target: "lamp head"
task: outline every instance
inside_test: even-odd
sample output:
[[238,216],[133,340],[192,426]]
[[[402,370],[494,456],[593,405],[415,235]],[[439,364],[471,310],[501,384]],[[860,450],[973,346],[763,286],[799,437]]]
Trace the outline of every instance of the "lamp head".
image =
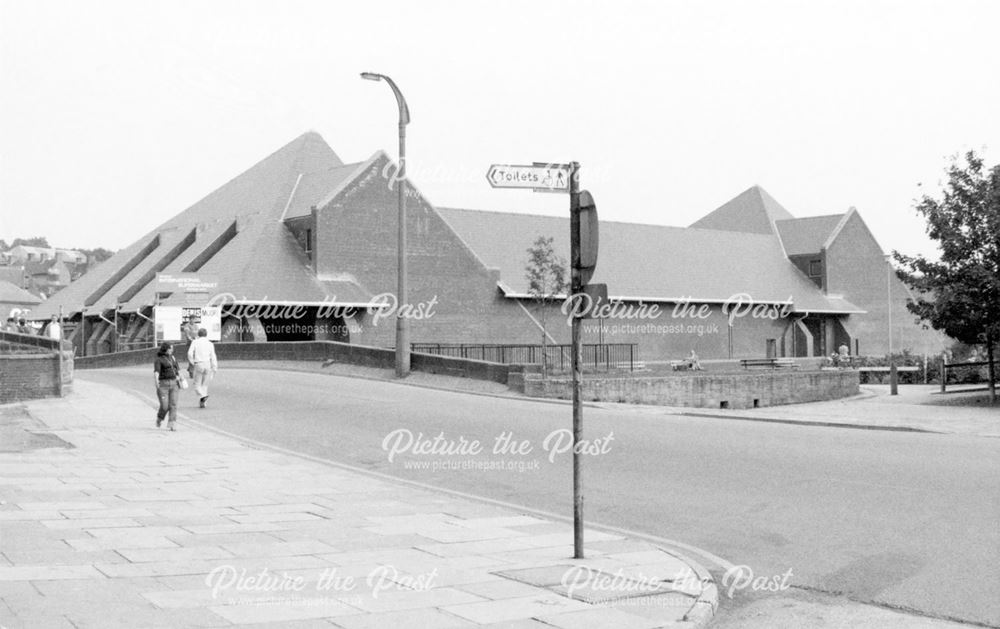
[[388,76],[371,72],[362,72],[361,77],[366,80],[381,81],[383,80],[388,83],[396,98],[399,107],[400,117],[400,125],[407,125],[410,121],[410,117],[407,104],[401,92],[393,80]]

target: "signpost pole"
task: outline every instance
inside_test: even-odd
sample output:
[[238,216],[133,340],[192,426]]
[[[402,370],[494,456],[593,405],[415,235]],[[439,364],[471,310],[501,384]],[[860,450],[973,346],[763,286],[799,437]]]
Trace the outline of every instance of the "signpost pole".
[[[591,194],[580,189],[578,178],[580,165],[577,161],[567,164],[536,163],[528,165],[493,164],[485,175],[492,188],[530,188],[537,192],[567,192],[570,197],[571,261],[571,295],[581,294],[595,270],[598,244],[598,230],[596,205]],[[581,332],[582,318],[589,315],[576,316],[575,311],[571,321],[571,347],[573,444],[574,558],[583,559],[583,499],[580,445],[582,441],[582,378],[581,367],[582,359]],[[588,285],[603,301],[607,301],[607,285]]]
[[[581,369],[581,318],[574,316],[571,322],[571,361],[573,401],[573,494],[574,516],[574,559],[584,559],[583,536],[583,503],[581,469],[581,456],[578,446],[582,438]],[[582,289],[582,282],[580,264],[580,218],[579,214],[580,194],[578,175],[579,164],[572,161],[569,176],[569,187],[571,222],[571,294],[578,294]]]

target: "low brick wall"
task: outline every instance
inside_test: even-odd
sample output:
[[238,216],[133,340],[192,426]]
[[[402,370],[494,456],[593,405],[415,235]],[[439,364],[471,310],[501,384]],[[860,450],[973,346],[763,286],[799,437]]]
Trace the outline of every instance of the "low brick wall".
[[[74,362],[71,346],[67,341],[62,341],[62,352],[59,351],[60,342],[44,337],[7,332],[0,332],[0,403],[5,403],[50,397],[57,397],[70,391],[72,386]],[[62,362],[62,383],[59,378],[60,369],[59,360],[60,355]]]
[[[297,360],[308,361],[331,360],[335,362],[390,369],[395,367],[395,351],[390,349],[329,341],[305,341],[297,342],[215,343],[217,357],[222,362],[229,360]],[[411,370],[416,371],[487,380],[507,384],[508,374],[517,366],[427,354],[411,353]],[[76,367],[80,369],[151,365],[157,353],[155,348],[76,358]],[[176,357],[183,363],[187,350],[187,344],[174,344]]]
[[429,354],[411,353],[411,368],[416,371],[497,382],[503,384],[508,384],[513,365],[496,363],[486,361],[458,358]]
[[[716,374],[687,374],[665,377],[583,378],[582,399],[591,401],[618,402],[684,407],[741,409],[837,399],[857,394],[859,390],[859,376],[856,370],[819,370],[815,371],[781,371]],[[544,378],[528,376],[524,381],[526,394],[533,397],[572,399],[572,381],[568,378]]]
[[59,372],[56,352],[36,353],[8,353],[0,354],[0,403],[4,403],[59,396],[71,391],[73,371],[73,357],[71,352],[66,351],[62,353],[63,360],[62,387],[59,386]]

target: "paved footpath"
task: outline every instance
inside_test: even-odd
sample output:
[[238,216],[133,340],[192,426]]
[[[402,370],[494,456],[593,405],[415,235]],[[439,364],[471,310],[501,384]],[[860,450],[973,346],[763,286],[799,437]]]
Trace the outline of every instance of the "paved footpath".
[[[111,387],[77,380],[68,398],[26,403],[29,414],[66,445],[48,448],[56,439],[26,440],[23,452],[0,452],[0,626],[4,628],[226,627],[459,628],[466,627],[651,629],[657,627],[697,627],[708,623],[717,607],[718,591],[707,572],[693,561],[644,541],[588,530],[585,560],[572,560],[572,526],[497,506],[427,490],[252,445],[180,420],[177,433],[154,428],[154,412],[145,402]],[[0,412],[16,417],[23,409],[8,404]],[[29,421],[21,424],[37,433],[40,429]]]
[[[986,394],[982,388],[964,391],[950,389],[948,394],[940,394],[938,385],[899,385],[899,395],[891,396],[887,385],[862,385],[860,395],[839,400],[749,409],[699,409],[695,408],[634,406],[635,412],[675,414],[729,419],[884,430],[912,430],[948,434],[960,434],[987,437],[1000,437],[1000,406],[990,406],[985,401]],[[628,405],[613,405],[615,409],[628,408]]]

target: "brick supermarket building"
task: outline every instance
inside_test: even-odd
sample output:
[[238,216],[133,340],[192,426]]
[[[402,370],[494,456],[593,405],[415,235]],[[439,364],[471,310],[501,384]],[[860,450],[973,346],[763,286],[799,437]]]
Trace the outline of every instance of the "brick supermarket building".
[[[309,131],[121,251],[33,310],[33,318],[45,319],[61,310],[71,318],[67,330],[79,353],[98,354],[150,342],[156,273],[200,273],[218,278],[228,313],[223,322],[223,341],[332,340],[387,347],[394,343],[393,306],[411,308],[411,341],[418,343],[538,344],[542,338],[541,316],[527,292],[527,250],[538,236],[553,236],[557,252],[568,259],[568,218],[434,207],[413,185],[407,185],[409,305],[395,305],[397,209],[395,166],[381,150],[362,162],[344,164],[318,134]],[[937,333],[923,330],[906,310],[907,288],[889,275],[882,251],[857,212],[796,219],[760,188],[754,186],[687,228],[601,221],[601,257],[593,281],[607,283],[619,317],[586,322],[584,342],[637,343],[643,361],[677,359],[694,350],[704,359],[774,356],[822,356],[845,344],[860,354],[882,354],[888,346],[888,309],[892,307],[893,347],[923,353],[941,352],[944,343]],[[544,316],[550,341],[568,343],[569,327],[556,306]]]

